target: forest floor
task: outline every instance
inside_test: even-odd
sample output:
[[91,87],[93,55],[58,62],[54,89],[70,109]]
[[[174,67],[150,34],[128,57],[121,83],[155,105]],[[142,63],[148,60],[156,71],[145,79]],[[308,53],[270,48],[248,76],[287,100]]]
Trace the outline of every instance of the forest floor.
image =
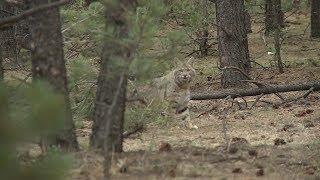
[[[182,129],[170,123],[164,126],[153,123],[148,124],[143,132],[132,135],[124,140],[124,152],[113,161],[112,171],[114,179],[168,179],[172,178],[185,179],[289,179],[320,179],[320,92],[314,92],[306,98],[279,106],[273,105],[282,101],[275,95],[267,95],[262,98],[265,102],[260,101],[251,109],[245,108],[240,110],[237,105],[231,106],[231,102],[224,100],[191,101],[192,122],[200,128],[194,130]],[[286,65],[285,73],[280,74],[273,68],[263,69],[256,65],[251,75],[259,81],[270,84],[287,84],[311,81],[320,79],[320,41],[312,40],[308,37],[308,31],[303,30],[308,26],[308,17],[302,14],[288,17],[286,21],[287,26],[285,30],[288,37],[283,41],[282,52],[282,57]],[[219,86],[219,77],[212,73],[216,65],[217,57],[213,56],[196,61],[197,79],[191,92],[209,92],[222,90]],[[87,152],[82,152],[77,155],[78,164],[72,173],[73,179],[94,179],[102,176],[102,158],[93,153]],[[253,33],[249,35],[250,52],[253,60],[267,67],[272,57],[267,54],[268,49],[258,32],[264,24],[255,23]],[[91,122],[89,121],[78,131],[79,139],[83,147],[87,146],[90,132]],[[280,93],[284,98],[293,98],[303,94],[303,92]],[[254,101],[256,97],[244,97],[250,106]],[[266,38],[268,44],[272,47],[272,38]],[[229,109],[223,116],[219,112],[223,109]],[[238,98],[239,103],[244,104],[242,99]]]
[[[265,102],[259,101],[252,109],[244,108],[240,109],[236,104],[231,107],[231,101],[224,100],[191,101],[190,105],[193,124],[198,125],[198,129],[192,130],[182,129],[171,123],[160,125],[156,123],[149,123],[144,130],[129,137],[124,140],[124,153],[115,156],[112,167],[112,179],[168,179],[172,178],[183,179],[288,179],[320,179],[320,92],[313,92],[306,98],[279,106],[273,105],[282,101],[275,95],[266,95],[262,98]],[[282,58],[285,64],[285,73],[279,74],[275,67],[270,68],[270,63],[274,57],[267,53],[273,46],[272,38],[268,37],[263,41],[259,32],[264,25],[260,22],[254,22],[253,27],[253,33],[249,34],[250,53],[253,60],[266,68],[255,65],[251,74],[253,78],[267,84],[288,84],[306,82],[314,80],[320,80],[320,41],[309,39],[309,17],[302,14],[298,15],[294,14],[286,19],[285,38],[282,45]],[[77,130],[78,139],[83,150],[75,155],[75,163],[69,179],[88,180],[100,179],[103,175],[103,158],[98,154],[88,150],[89,138],[91,131],[92,121],[86,120]],[[216,66],[218,59],[215,49],[211,56],[197,60],[195,64],[197,75],[192,91],[193,93],[221,91],[218,72]],[[291,98],[299,96],[305,92],[280,93],[284,98]],[[245,97],[249,107],[254,101],[256,97]],[[7,72],[7,76],[17,76],[17,72]],[[240,98],[236,98],[242,106],[245,102]],[[228,109],[224,115],[220,113],[222,109]],[[25,78],[21,74],[21,79]]]

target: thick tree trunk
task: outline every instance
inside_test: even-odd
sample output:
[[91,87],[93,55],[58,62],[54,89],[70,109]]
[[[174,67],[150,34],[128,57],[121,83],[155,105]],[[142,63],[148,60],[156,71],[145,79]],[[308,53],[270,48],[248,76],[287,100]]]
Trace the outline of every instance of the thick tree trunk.
[[[222,68],[231,66],[236,67],[242,70],[248,75],[250,71],[250,63],[248,46],[247,31],[244,4],[243,0],[217,0],[216,3],[217,20],[218,34],[219,44],[218,44],[220,59],[220,64]],[[247,78],[241,73],[233,69],[224,69],[223,72],[221,82],[222,86],[226,88],[229,87],[243,87],[244,83],[240,81]]]
[[[10,32],[14,32],[13,31],[12,27],[8,27],[10,28],[0,29],[0,80],[3,80],[4,77],[3,62],[6,56],[6,49],[9,49],[8,44],[10,44],[10,40],[9,36]],[[0,8],[0,19],[3,18],[10,16],[10,11],[11,11],[10,7],[9,7],[5,4],[3,4]],[[13,40],[13,33],[11,33],[12,37]]]
[[[1,61],[6,58],[15,58],[17,54],[17,51],[15,37],[15,28],[14,26],[10,26],[0,30],[0,40],[1,38],[0,44],[2,53],[2,59]],[[5,18],[14,15],[14,7],[11,5],[7,3],[3,3],[3,4],[0,8],[0,18]]]
[[128,67],[133,57],[133,47],[123,45],[122,41],[128,38],[130,28],[129,28],[126,16],[127,11],[132,9],[135,5],[135,1],[129,0],[122,0],[112,5],[107,4],[106,11],[106,24],[110,27],[112,27],[113,34],[112,39],[106,38],[102,56],[102,60],[99,77],[98,78],[98,86],[95,104],[93,120],[94,121],[90,143],[91,148],[105,148],[117,152],[122,152],[122,140],[125,105],[126,96],[127,76]]
[[320,38],[320,0],[312,0],[311,3],[311,37],[314,38]]
[[[265,0],[265,34],[267,34],[267,35],[274,31],[277,27],[278,22],[282,28],[283,26],[284,28],[284,14],[281,8],[281,0]],[[276,17],[276,18],[273,17],[277,16]]]
[[[52,141],[46,142],[50,145],[56,145],[67,150],[78,150],[79,148],[75,133],[75,127],[72,118],[69,96],[67,85],[67,77],[64,57],[62,36],[61,29],[60,14],[58,8],[53,8],[48,10],[42,11],[35,14],[29,18],[30,22],[30,28],[32,44],[32,71],[34,80],[41,80],[48,81],[56,91],[56,92],[61,93],[65,96],[65,100],[66,116],[64,130],[59,133],[54,135]],[[27,5],[31,8],[51,2],[48,0],[27,0]]]

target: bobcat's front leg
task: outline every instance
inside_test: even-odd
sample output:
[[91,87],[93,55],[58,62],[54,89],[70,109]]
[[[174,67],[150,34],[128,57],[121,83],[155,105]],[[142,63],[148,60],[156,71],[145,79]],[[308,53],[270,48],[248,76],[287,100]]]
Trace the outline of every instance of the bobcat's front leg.
[[189,129],[198,129],[198,127],[197,126],[192,124],[190,116],[190,113],[188,108],[185,108],[182,113],[180,110],[180,114],[176,114],[178,113],[175,114],[181,118],[176,118],[180,120],[180,127],[186,128]]

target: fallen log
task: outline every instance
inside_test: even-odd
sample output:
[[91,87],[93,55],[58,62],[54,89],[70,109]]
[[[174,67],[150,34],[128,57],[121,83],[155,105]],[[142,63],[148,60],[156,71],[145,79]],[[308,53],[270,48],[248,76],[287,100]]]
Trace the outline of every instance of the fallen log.
[[249,96],[255,96],[263,94],[265,95],[268,94],[278,93],[296,91],[300,91],[309,90],[313,87],[313,91],[319,91],[320,89],[320,81],[315,81],[313,82],[303,83],[299,84],[279,85],[270,85],[260,88],[244,89],[240,89],[229,91],[222,91],[204,94],[192,94],[191,96],[191,100],[202,100],[219,99],[223,99],[229,97],[233,98]]

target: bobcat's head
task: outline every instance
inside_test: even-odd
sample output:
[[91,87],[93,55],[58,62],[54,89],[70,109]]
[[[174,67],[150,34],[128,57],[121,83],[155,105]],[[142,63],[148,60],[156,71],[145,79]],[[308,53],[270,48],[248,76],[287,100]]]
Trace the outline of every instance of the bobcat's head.
[[179,87],[183,88],[187,88],[189,87],[191,83],[194,78],[195,74],[195,69],[194,69],[192,64],[193,58],[190,58],[188,61],[181,64],[174,70],[174,81]]

